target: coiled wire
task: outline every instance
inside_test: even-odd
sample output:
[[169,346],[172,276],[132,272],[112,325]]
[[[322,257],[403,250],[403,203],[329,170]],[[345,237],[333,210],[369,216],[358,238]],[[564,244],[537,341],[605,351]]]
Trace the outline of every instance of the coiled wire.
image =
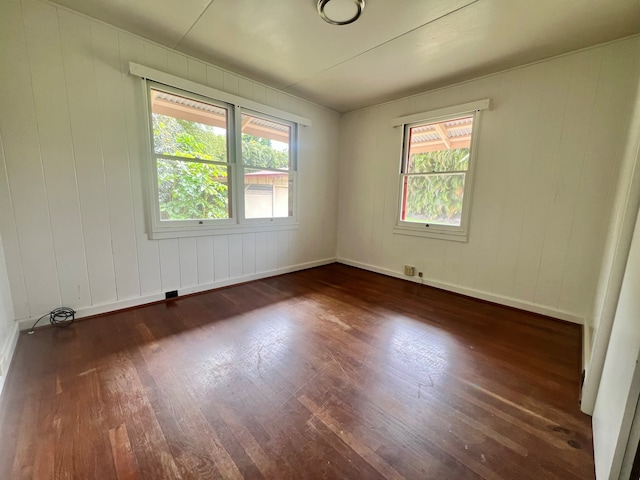
[[71,325],[75,319],[75,313],[76,313],[73,309],[66,307],[59,307],[44,315],[37,320],[32,327],[27,333],[31,334],[35,333],[35,328],[38,323],[42,320],[48,316],[51,325],[56,327],[65,328]]

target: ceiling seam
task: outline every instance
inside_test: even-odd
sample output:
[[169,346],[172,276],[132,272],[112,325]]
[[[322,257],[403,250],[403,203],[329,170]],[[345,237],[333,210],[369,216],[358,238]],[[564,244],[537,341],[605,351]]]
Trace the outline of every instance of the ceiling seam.
[[341,61],[302,79],[286,86],[282,89],[288,89],[306,81],[311,78],[352,60],[400,38],[414,32],[450,15],[470,6],[480,1],[481,0],[474,0],[470,2],[429,21],[403,33],[359,53],[353,56]]
[[207,11],[212,4],[214,0],[209,0],[208,4],[206,6],[198,16],[187,30],[180,38],[176,44],[172,47],[171,48],[176,51],[178,47],[182,42],[185,38],[191,31],[196,24]]

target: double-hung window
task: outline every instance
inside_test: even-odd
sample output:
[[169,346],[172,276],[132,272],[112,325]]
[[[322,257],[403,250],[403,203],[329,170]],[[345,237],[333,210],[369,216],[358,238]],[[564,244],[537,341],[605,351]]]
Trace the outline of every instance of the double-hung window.
[[153,146],[155,201],[159,223],[169,222],[176,226],[187,226],[193,222],[228,222],[233,216],[232,183],[234,175],[230,155],[232,148],[229,133],[232,129],[233,106],[181,93],[151,84],[149,90]]
[[[269,107],[251,108],[252,102],[201,86],[196,86],[206,91],[217,92],[223,98],[219,99],[161,83],[147,80],[145,86],[149,109],[149,123],[151,144],[150,181],[150,217],[149,234],[151,238],[160,238],[227,233],[238,231],[289,228],[296,222],[297,140],[298,122],[289,118],[282,118]],[[249,107],[242,106],[240,102],[247,103]]]
[[395,233],[416,235],[463,241],[468,240],[468,230],[476,146],[475,137],[479,115],[478,110],[486,103],[475,104],[402,118],[403,132],[403,144],[400,174],[398,220]]

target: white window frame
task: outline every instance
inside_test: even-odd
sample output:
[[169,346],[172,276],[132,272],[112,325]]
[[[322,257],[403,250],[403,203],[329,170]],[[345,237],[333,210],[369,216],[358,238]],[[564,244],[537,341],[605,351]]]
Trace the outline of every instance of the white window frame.
[[[237,167],[233,160],[236,156],[237,143],[233,141],[231,133],[235,122],[236,110],[233,105],[218,101],[151,81],[146,81],[147,106],[147,120],[149,131],[151,158],[151,168],[149,174],[150,181],[149,190],[152,194],[149,202],[153,205],[151,209],[153,232],[175,232],[223,227],[228,227],[236,224],[235,212],[237,208],[234,198]],[[152,113],[150,99],[152,90],[173,94],[223,108],[227,111],[227,163],[194,158],[182,157],[155,153]],[[168,160],[219,165],[224,165],[227,169],[229,206],[231,214],[229,218],[215,219],[171,220],[162,220],[159,205],[158,172],[157,163],[159,158],[164,158]]]
[[[394,234],[417,236],[464,242],[468,242],[470,218],[473,200],[473,192],[480,126],[481,111],[490,108],[490,99],[465,104],[402,117],[393,120],[393,126],[402,126],[402,149],[399,172],[398,191],[396,207],[397,217]],[[409,151],[410,129],[416,126],[440,122],[468,116],[473,116],[473,123],[470,146],[469,167],[465,173],[464,193],[460,226],[429,223],[422,223],[403,221],[401,215],[404,196],[404,178],[408,175],[406,171],[409,159]],[[453,174],[458,172],[441,172]]]
[[[130,62],[129,67],[130,73],[141,78],[144,99],[147,160],[143,169],[147,180],[147,235],[151,239],[173,238],[280,230],[290,230],[298,227],[298,178],[297,174],[298,156],[298,131],[301,126],[311,126],[311,120],[288,112],[203,85],[157,70]],[[154,151],[150,93],[152,88],[223,107],[228,109],[228,152],[229,200],[231,207],[231,218],[223,219],[181,220],[164,221],[160,219],[159,201],[157,179],[157,156]],[[290,147],[290,167],[288,171],[277,170],[282,173],[287,172],[292,176],[293,202],[292,216],[284,217],[258,218],[246,219],[244,211],[244,182],[242,156],[242,140],[241,117],[242,113],[271,120],[291,126]]]
[[236,131],[241,132],[241,122],[242,114],[244,114],[290,126],[289,155],[289,166],[288,170],[264,167],[258,167],[244,164],[242,157],[242,134],[236,136],[236,149],[239,153],[237,157],[239,161],[238,166],[239,175],[244,177],[244,168],[272,171],[275,173],[287,173],[290,177],[289,185],[293,190],[293,215],[289,217],[251,218],[246,218],[244,186],[244,182],[242,182],[242,191],[238,196],[239,208],[242,216],[241,223],[248,225],[257,225],[282,222],[291,223],[297,219],[298,207],[297,197],[298,185],[297,164],[298,126],[295,122],[289,121],[270,115],[243,108],[240,108],[236,120]]

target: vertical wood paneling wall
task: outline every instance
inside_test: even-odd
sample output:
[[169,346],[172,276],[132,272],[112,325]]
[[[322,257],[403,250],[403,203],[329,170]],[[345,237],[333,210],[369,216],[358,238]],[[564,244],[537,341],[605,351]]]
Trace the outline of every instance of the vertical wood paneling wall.
[[[334,112],[209,65],[88,18],[37,0],[6,0],[0,3],[0,226],[16,320],[35,318],[62,304],[89,313],[158,297],[169,290],[193,291],[216,282],[232,282],[334,259],[337,239],[337,149],[340,115]],[[313,126],[299,131],[299,228],[285,231],[151,241],[147,237],[145,227],[145,198],[143,188],[146,134],[140,80],[127,74],[129,60],[313,119]]]
[[[345,262],[401,277],[403,264],[412,264],[424,273],[425,283],[582,323],[591,310],[623,147],[628,134],[630,114],[639,81],[640,61],[640,38],[636,37],[506,72],[344,115],[341,125],[340,200],[338,258]],[[394,234],[399,186],[398,177],[402,130],[390,126],[393,118],[486,98],[492,98],[492,109],[482,113],[469,243],[463,243]]]

